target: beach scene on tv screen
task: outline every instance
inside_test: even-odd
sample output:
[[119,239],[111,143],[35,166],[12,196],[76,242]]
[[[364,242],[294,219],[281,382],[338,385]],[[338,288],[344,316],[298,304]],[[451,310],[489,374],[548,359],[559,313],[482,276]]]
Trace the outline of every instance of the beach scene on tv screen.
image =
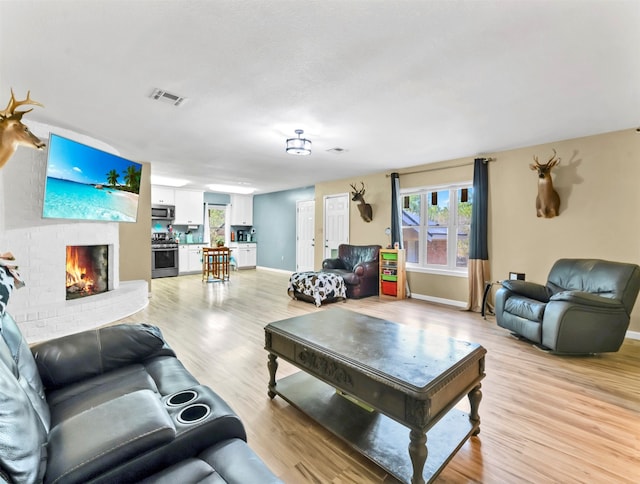
[[52,134],[48,148],[47,173],[42,217],[120,222],[136,222],[141,172],[142,165],[109,153]]

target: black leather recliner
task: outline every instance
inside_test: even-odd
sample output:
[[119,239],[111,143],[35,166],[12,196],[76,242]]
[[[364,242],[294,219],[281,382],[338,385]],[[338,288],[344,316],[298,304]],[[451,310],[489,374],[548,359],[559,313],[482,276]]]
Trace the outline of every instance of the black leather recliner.
[[618,351],[624,339],[630,320],[630,315],[640,289],[640,269],[638,265],[594,259],[560,259],[552,266],[546,285],[520,280],[505,280],[496,294],[495,307],[497,324],[530,341],[556,353],[577,354],[588,354]]
[[381,247],[380,245],[369,245],[361,246],[345,244],[341,244],[338,248],[338,258],[325,259],[322,264],[322,272],[327,272],[339,275],[343,278],[346,288],[347,298],[361,298],[379,294],[379,254]]
[[5,312],[7,284],[0,286],[0,427],[0,482],[19,483],[42,483],[131,482],[176,482],[281,483],[246,444],[246,432],[238,416],[213,390],[200,384],[185,368],[165,341],[158,328],[145,324],[112,326],[55,339],[29,347],[14,320]]

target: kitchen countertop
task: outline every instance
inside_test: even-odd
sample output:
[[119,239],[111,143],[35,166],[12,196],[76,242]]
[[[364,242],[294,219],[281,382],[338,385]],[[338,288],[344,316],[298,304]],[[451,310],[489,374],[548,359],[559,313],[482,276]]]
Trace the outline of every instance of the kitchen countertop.
[[[203,242],[183,242],[181,241],[177,244],[182,245],[198,245],[209,246],[207,243]],[[242,245],[252,244],[256,244],[258,243],[254,241],[248,242],[243,242],[245,241],[239,242],[235,241],[230,243],[229,246]]]

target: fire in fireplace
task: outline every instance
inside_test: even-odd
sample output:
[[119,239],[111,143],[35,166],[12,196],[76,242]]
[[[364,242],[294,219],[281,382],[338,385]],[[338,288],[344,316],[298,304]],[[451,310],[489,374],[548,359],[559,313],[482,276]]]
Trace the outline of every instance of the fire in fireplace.
[[88,296],[108,291],[108,245],[94,245],[92,246],[67,246],[66,251],[66,299],[69,300]]

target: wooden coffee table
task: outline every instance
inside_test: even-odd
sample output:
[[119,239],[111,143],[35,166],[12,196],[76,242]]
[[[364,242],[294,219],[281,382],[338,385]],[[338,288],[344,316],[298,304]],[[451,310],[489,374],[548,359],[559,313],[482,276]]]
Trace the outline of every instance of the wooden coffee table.
[[[269,352],[268,365],[270,376],[268,395],[271,399],[278,395],[305,413],[402,481],[417,484],[432,481],[469,437],[480,433],[478,408],[481,398],[480,383],[484,376],[484,357],[486,350],[479,345],[436,335],[396,323],[338,308],[332,308],[268,324],[265,328],[265,349]],[[277,381],[278,356],[303,370]],[[465,396],[469,398],[470,412],[466,413],[453,407]]]

